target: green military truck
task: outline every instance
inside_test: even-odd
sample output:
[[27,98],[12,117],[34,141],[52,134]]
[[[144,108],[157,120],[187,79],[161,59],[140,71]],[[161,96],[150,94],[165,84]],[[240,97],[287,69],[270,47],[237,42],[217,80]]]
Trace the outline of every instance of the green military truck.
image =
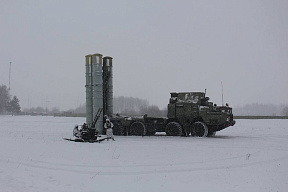
[[199,137],[214,136],[216,132],[226,128],[235,124],[235,120],[233,118],[232,108],[227,105],[225,106],[217,106],[211,102],[209,102],[209,97],[206,97],[204,92],[183,92],[179,93],[171,93],[171,97],[168,106],[168,112],[167,117],[150,117],[146,115],[139,117],[131,117],[116,115],[109,118],[114,125],[113,131],[115,135],[139,135],[143,136],[148,135],[153,135],[157,132],[166,132],[166,135],[171,136],[197,136]]

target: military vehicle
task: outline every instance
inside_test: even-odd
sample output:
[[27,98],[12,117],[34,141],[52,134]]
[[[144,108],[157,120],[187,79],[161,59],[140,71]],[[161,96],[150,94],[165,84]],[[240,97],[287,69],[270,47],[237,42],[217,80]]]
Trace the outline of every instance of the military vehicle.
[[153,135],[157,132],[166,132],[166,135],[171,136],[197,136],[199,137],[214,136],[216,132],[226,128],[235,124],[235,120],[233,118],[232,108],[227,105],[225,106],[218,106],[209,101],[209,97],[206,97],[204,92],[182,92],[180,93],[171,93],[171,97],[169,101],[167,117],[150,117],[146,115],[139,117],[131,117],[116,115],[109,117],[112,123],[114,124],[113,131],[115,135],[139,135],[143,136],[148,135]]

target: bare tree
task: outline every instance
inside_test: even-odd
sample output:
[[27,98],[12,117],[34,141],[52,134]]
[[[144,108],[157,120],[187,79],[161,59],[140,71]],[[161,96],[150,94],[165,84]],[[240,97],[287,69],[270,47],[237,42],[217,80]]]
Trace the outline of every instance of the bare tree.
[[59,108],[55,107],[53,107],[51,111],[51,113],[59,113],[60,112]]
[[149,106],[147,105],[149,105],[147,100],[131,97],[127,97],[121,96],[119,97],[115,97],[113,102],[114,109],[113,107],[114,113],[118,113],[130,115],[133,114],[137,115],[139,114],[139,110],[144,107],[144,108]]
[[287,106],[283,108],[283,115],[288,116],[288,106]]
[[149,105],[148,101],[144,99],[142,99],[131,97],[125,97],[121,96],[119,97],[115,97],[114,100],[114,113],[119,113],[125,115],[137,115],[141,116],[146,114],[149,116],[166,116],[167,112],[167,110],[160,110],[158,106],[156,105]]

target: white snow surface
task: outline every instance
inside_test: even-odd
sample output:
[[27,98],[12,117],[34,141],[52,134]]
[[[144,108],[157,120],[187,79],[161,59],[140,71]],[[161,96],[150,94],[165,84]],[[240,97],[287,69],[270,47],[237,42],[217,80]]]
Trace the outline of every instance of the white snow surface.
[[0,116],[0,140],[1,144],[0,153],[0,191],[7,192],[46,192],[76,192],[83,191],[87,192],[124,191],[130,192],[209,191],[213,192],[226,191],[241,192],[245,191],[254,192],[274,191],[284,192],[288,191],[288,120],[236,120],[236,125],[218,132],[214,138],[177,137],[165,136],[152,136],[148,137],[130,136],[115,136],[116,141],[104,141],[100,143],[79,143],[62,140],[63,137],[72,137],[72,131],[75,124],[82,124],[86,118],[16,116]]

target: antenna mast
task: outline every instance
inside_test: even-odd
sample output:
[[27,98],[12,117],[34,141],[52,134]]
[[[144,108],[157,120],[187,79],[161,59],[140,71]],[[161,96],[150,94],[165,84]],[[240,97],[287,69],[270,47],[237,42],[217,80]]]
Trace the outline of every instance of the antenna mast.
[[223,84],[221,80],[222,92],[222,106],[224,106],[223,97]]

